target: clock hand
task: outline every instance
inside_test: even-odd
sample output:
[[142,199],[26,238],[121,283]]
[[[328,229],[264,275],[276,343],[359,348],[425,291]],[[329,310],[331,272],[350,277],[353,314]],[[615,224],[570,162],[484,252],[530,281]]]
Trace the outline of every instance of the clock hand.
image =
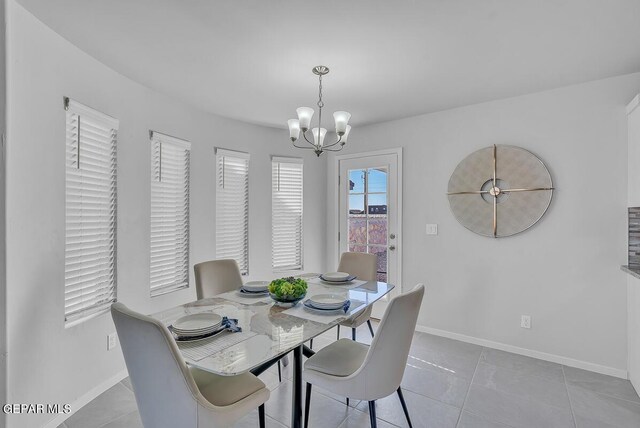
[[490,192],[488,191],[485,190],[481,191],[470,191],[452,192],[447,192],[447,195],[457,195],[476,194],[485,194]]
[[493,187],[495,188],[497,184],[497,147],[494,143],[493,148]]
[[497,236],[497,195],[494,196],[493,209],[493,235],[495,239]]
[[537,191],[554,190],[554,187],[542,187],[538,188],[525,188],[505,189],[501,189],[502,194],[503,193],[510,192],[520,192]]

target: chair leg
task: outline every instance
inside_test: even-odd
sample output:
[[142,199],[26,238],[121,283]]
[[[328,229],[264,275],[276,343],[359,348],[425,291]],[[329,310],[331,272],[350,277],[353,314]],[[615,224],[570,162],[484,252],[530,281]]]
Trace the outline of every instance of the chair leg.
[[399,398],[406,418],[409,426],[409,428],[412,428],[412,424],[403,394],[401,388],[402,387],[398,387],[397,392]]
[[309,413],[310,407],[310,403],[312,388],[312,384],[308,383],[306,385],[305,410],[304,423],[304,428],[308,428]]
[[339,340],[340,338],[340,325],[337,325],[337,339],[335,340]]
[[279,359],[277,364],[278,368],[278,372],[279,382],[282,382],[281,367],[281,363]]
[[371,321],[369,320],[367,320],[367,324],[369,328],[371,335],[372,339],[374,336],[374,331],[372,327]]
[[313,349],[313,339],[310,339],[310,349]]
[[258,409],[259,415],[259,427],[262,428],[266,428],[265,409],[265,407],[263,403],[262,405],[260,405]]
[[375,399],[374,401],[370,401],[368,402],[369,406],[369,412],[370,416],[371,428],[377,428],[376,410],[375,405]]
[[352,328],[352,340],[355,341],[356,341],[356,329],[354,328]]

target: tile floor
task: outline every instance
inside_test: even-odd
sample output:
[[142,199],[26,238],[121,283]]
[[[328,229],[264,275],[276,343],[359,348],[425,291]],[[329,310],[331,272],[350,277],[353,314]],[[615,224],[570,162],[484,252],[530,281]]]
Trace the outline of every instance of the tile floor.
[[[457,428],[485,428],[528,427],[539,428],[570,427],[577,428],[640,427],[640,399],[629,381],[483,347],[416,332],[402,385],[414,427]],[[137,428],[142,427],[129,381],[125,379],[74,414],[58,428]],[[310,415],[310,427],[327,428],[369,427],[368,403],[352,400],[348,408],[343,398],[316,387],[313,394]],[[272,392],[270,400],[266,403],[267,427],[280,428],[289,426],[291,393],[291,366],[283,369],[283,383],[278,382],[276,366],[260,376]],[[408,426],[396,395],[377,401],[378,428],[387,428]],[[319,349],[335,340],[335,328],[314,340],[314,349]],[[237,428],[258,428],[257,410],[236,424]],[[358,339],[369,343],[370,337],[365,324],[358,332]],[[351,333],[343,330],[343,337]]]

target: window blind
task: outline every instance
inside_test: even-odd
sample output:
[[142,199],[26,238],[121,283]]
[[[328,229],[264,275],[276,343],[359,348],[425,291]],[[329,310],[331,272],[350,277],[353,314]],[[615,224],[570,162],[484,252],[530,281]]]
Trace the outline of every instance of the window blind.
[[150,289],[151,297],[188,287],[189,280],[189,207],[190,155],[190,142],[152,131],[151,132],[151,196]]
[[248,235],[249,217],[249,154],[245,153],[221,149],[216,149],[216,258],[221,259],[233,259],[237,261],[242,275],[247,275],[249,266],[249,239]]
[[297,270],[303,268],[303,166],[302,159],[272,157],[272,266],[274,270]]
[[109,309],[110,304],[116,300],[116,264],[117,154],[117,140],[118,120],[110,117],[74,101],[65,98],[66,118],[65,244],[65,278],[64,297],[66,326],[73,324]]

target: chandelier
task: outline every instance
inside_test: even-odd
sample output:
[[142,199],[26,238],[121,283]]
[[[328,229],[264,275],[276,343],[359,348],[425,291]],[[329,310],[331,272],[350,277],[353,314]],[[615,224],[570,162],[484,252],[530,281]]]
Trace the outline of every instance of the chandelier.
[[[345,111],[337,111],[333,113],[335,124],[335,130],[338,137],[337,141],[327,145],[323,144],[328,129],[322,128],[322,110],[324,106],[322,98],[322,77],[329,73],[329,68],[325,66],[315,66],[312,71],[319,79],[319,98],[317,104],[319,110],[318,115],[318,127],[311,129],[311,133],[313,142],[307,137],[314,111],[311,107],[299,107],[296,111],[299,119],[292,119],[288,120],[289,134],[294,147],[302,149],[310,149],[314,151],[318,157],[325,151],[332,151],[334,152],[342,150],[347,141],[351,128],[348,124],[351,114]],[[302,131],[302,135],[309,145],[295,145],[300,135],[300,131]]]

